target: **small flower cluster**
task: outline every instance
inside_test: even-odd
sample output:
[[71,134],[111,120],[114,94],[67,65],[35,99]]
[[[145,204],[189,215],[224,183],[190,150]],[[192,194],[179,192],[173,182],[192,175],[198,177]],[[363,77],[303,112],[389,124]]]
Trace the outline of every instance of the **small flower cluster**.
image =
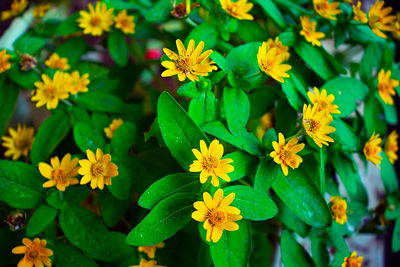
[[[365,143],[363,151],[366,158],[368,160],[379,168],[380,168],[380,164],[382,160],[382,156],[378,155],[382,152],[382,140],[379,134],[373,133],[369,140]],[[390,163],[393,165],[398,158],[397,151],[398,153],[398,134],[396,130],[393,130],[387,137],[385,142],[384,151]]]
[[[206,237],[206,241],[218,242],[223,234],[223,230],[231,231],[235,231],[239,229],[239,225],[234,222],[242,219],[239,209],[230,205],[233,201],[235,197],[235,193],[231,193],[224,198],[224,191],[220,188],[215,192],[214,196],[207,192],[203,192],[203,201],[196,201],[193,205],[196,210],[192,214],[193,219],[200,222],[204,222],[203,227],[207,232]],[[211,184],[216,187],[220,186],[218,177],[228,182],[231,180],[227,173],[234,172],[234,167],[228,163],[233,163],[233,160],[229,158],[222,159],[224,151],[223,145],[217,140],[213,140],[208,149],[204,140],[200,140],[200,151],[196,149],[191,149],[196,158],[190,166],[189,171],[192,172],[200,172],[200,181],[203,185],[211,175]]]
[[165,266],[157,265],[157,261],[154,260],[155,256],[155,251],[156,253],[157,248],[164,248],[166,243],[162,242],[158,244],[157,245],[151,246],[138,247],[138,251],[141,252],[145,253],[150,260],[148,262],[147,260],[142,258],[139,264],[140,265],[136,265],[130,267],[163,267]]
[[97,2],[94,8],[90,2],[88,5],[88,10],[82,10],[79,12],[80,16],[77,20],[79,27],[83,29],[83,33],[87,35],[97,36],[101,36],[105,32],[109,32],[111,27],[115,22],[115,28],[120,29],[123,33],[128,34],[135,34],[135,29],[134,16],[129,16],[126,10],[123,10],[118,13],[116,18],[113,13],[114,9],[110,8],[108,9],[106,4],[104,3]]

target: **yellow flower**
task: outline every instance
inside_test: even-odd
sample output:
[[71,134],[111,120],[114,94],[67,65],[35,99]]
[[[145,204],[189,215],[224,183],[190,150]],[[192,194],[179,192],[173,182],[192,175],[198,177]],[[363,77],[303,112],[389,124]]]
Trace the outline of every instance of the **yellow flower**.
[[219,0],[222,7],[224,11],[233,17],[234,17],[240,20],[253,20],[253,16],[250,14],[247,13],[252,9],[253,5],[252,3],[247,3],[247,0],[238,0],[237,2],[233,2],[230,0]]
[[396,130],[393,130],[388,136],[385,143],[385,148],[384,150],[391,164],[395,164],[394,163],[398,158],[397,154],[398,148],[398,134]]
[[10,10],[8,10],[2,11],[1,16],[1,20],[3,21],[17,16],[24,11],[28,4],[28,1],[26,0],[13,0],[13,1],[11,4]]
[[399,41],[400,37],[400,12],[397,12],[396,15],[396,19],[393,24],[393,27],[394,29],[392,33],[394,38],[398,39]]
[[235,193],[231,193],[223,199],[223,194],[224,194],[222,189],[218,189],[215,193],[213,197],[207,192],[203,193],[203,201],[196,201],[193,205],[196,210],[191,215],[193,219],[200,222],[204,222],[203,227],[207,232],[206,237],[206,241],[213,241],[214,243],[218,242],[222,235],[224,230],[231,231],[235,231],[239,229],[239,225],[235,221],[241,220],[240,210],[237,207],[229,206],[235,198]]
[[318,112],[325,111],[326,111],[325,115],[329,117],[332,113],[335,114],[339,114],[341,113],[338,106],[332,103],[334,102],[335,98],[333,94],[328,95],[326,90],[322,88],[320,92],[317,87],[314,87],[314,93],[313,93],[309,91],[307,94],[312,104],[318,104]]
[[293,169],[298,168],[300,163],[304,160],[299,156],[295,154],[299,152],[306,146],[302,143],[297,145],[298,141],[297,136],[292,138],[286,145],[285,140],[283,133],[279,133],[278,135],[279,143],[273,140],[272,144],[274,149],[270,154],[276,163],[281,165],[282,170],[285,176],[289,175],[288,174],[288,167],[291,167]]
[[357,4],[357,6],[354,5],[352,6],[354,15],[354,20],[359,21],[363,23],[367,23],[368,21],[366,13],[363,10],[362,12],[361,5],[362,5],[361,1],[358,1]]
[[2,138],[3,143],[2,144],[3,147],[8,148],[4,155],[8,157],[12,156],[12,160],[18,160],[21,155],[27,157],[30,150],[31,150],[34,139],[34,127],[27,127],[26,125],[22,125],[18,124],[17,129],[9,128],[10,137],[4,136]]
[[53,109],[57,107],[59,100],[68,98],[68,90],[70,86],[71,82],[71,78],[69,74],[60,71],[56,71],[52,80],[47,74],[42,74],[42,81],[35,82],[36,90],[32,92],[32,96],[31,101],[39,101],[36,103],[36,107],[40,107],[46,104],[46,109]]
[[363,258],[362,256],[358,256],[357,258],[357,252],[355,251],[354,250],[350,256],[351,257],[346,257],[345,256],[344,261],[341,266],[342,267],[360,267],[362,266]]
[[118,128],[119,126],[123,124],[123,120],[119,118],[120,119],[114,119],[108,127],[104,129],[105,134],[109,139],[113,139],[112,138],[115,132]]
[[88,73],[84,74],[81,77],[78,71],[74,71],[70,74],[72,86],[71,84],[70,90],[69,92],[73,95],[74,95],[81,92],[87,92],[88,90],[88,86],[90,82],[89,78],[88,80],[89,75]]
[[387,38],[386,34],[385,34],[381,31],[393,31],[394,29],[393,25],[396,18],[397,17],[393,15],[389,15],[393,8],[389,7],[383,8],[384,4],[384,1],[380,2],[381,1],[377,0],[374,4],[370,9],[368,15],[370,29],[378,36],[383,38]]
[[33,11],[33,16],[36,18],[43,18],[49,9],[50,9],[51,5],[48,3],[46,4],[39,4],[36,6],[35,7]]
[[140,247],[139,245],[138,250],[139,252],[143,252],[147,254],[148,257],[152,259],[155,258],[155,253],[157,248],[164,248],[166,243],[162,242],[158,244],[153,246],[148,246]]
[[378,75],[378,86],[379,94],[381,98],[385,104],[393,105],[393,100],[392,95],[395,95],[396,93],[394,89],[395,87],[399,86],[399,81],[394,79],[391,79],[391,72],[389,69],[386,73],[384,69],[381,69]]
[[256,135],[259,140],[263,140],[262,139],[266,131],[271,128],[274,128],[275,122],[275,117],[274,113],[270,112],[266,113],[259,119],[260,122],[256,129]]
[[0,73],[2,73],[9,69],[10,69],[11,65],[12,64],[8,61],[11,56],[12,55],[7,54],[5,49],[4,48],[1,52],[0,50]]
[[51,260],[48,258],[53,255],[53,251],[47,248],[46,249],[47,241],[44,239],[35,238],[32,242],[29,238],[23,238],[22,240],[23,246],[18,246],[12,249],[12,254],[25,254],[23,258],[18,262],[18,267],[43,267],[43,264],[47,266],[51,266]]
[[154,260],[146,261],[148,260],[143,259],[142,258],[139,264],[140,265],[130,266],[133,267],[164,267],[166,266],[157,265],[157,262]]
[[165,61],[161,62],[161,65],[168,69],[161,74],[162,77],[167,77],[175,75],[179,75],[178,76],[179,81],[184,81],[186,77],[192,81],[199,81],[198,76],[207,76],[209,72],[217,69],[213,61],[209,61],[209,57],[212,52],[211,48],[202,53],[204,47],[204,43],[202,40],[195,49],[195,43],[193,39],[190,40],[188,46],[187,51],[180,39],[176,39],[176,43],[178,50],[178,55],[167,48],[163,49],[164,53],[173,61]]
[[319,39],[321,39],[325,37],[325,33],[316,31],[316,22],[310,20],[310,17],[306,16],[300,16],[301,23],[302,25],[302,29],[299,33],[304,36],[308,42],[312,43],[313,46],[321,46]]
[[377,154],[381,153],[382,149],[380,145],[382,141],[382,140],[378,134],[373,133],[369,140],[366,143],[363,150],[365,157],[371,162],[379,168],[379,164],[381,163],[382,157]]
[[330,201],[331,201],[332,204],[331,209],[333,216],[333,218],[336,222],[340,224],[344,224],[347,220],[347,203],[344,199],[339,196],[332,196]]
[[48,67],[53,69],[66,70],[70,69],[70,67],[68,64],[68,59],[66,58],[60,58],[58,54],[54,53],[45,61],[45,65]]
[[334,140],[326,134],[333,133],[336,129],[329,125],[333,120],[331,116],[330,117],[325,115],[326,111],[318,111],[318,104],[314,104],[313,106],[304,104],[303,109],[303,118],[302,120],[303,126],[307,133],[319,147],[322,147],[322,144],[329,146],[328,142],[334,142]]
[[290,56],[289,49],[290,48],[286,46],[282,44],[283,43],[279,40],[279,36],[276,36],[275,40],[271,39],[273,38],[268,39],[267,44],[267,51],[268,51],[275,47],[277,50],[277,56],[282,55],[284,60],[285,61],[289,60]]
[[234,162],[231,158],[221,159],[223,155],[224,149],[222,144],[220,144],[218,140],[213,140],[210,145],[208,150],[206,144],[203,139],[200,142],[200,151],[196,149],[191,149],[196,158],[190,166],[189,172],[200,172],[200,182],[205,183],[210,176],[212,176],[211,183],[213,186],[218,187],[219,185],[219,181],[218,177],[228,182],[230,181],[230,177],[226,174],[234,171],[234,167],[228,163]]
[[122,32],[126,34],[133,34],[135,33],[135,29],[134,16],[128,16],[126,10],[121,10],[123,11],[119,12],[115,19],[115,26],[117,29],[121,29]]
[[337,20],[336,15],[341,13],[343,11],[339,9],[340,2],[333,2],[331,3],[327,0],[313,0],[314,7],[317,13],[321,16],[328,19],[333,20]]
[[40,173],[46,178],[50,180],[46,182],[42,185],[45,188],[56,186],[57,189],[61,191],[65,191],[65,188],[71,185],[79,183],[78,179],[74,177],[78,174],[79,167],[77,167],[78,161],[78,157],[71,160],[71,156],[68,152],[62,159],[60,165],[60,159],[56,156],[50,159],[52,165],[42,162],[40,162],[38,166]]
[[90,2],[88,5],[89,12],[85,10],[82,10],[79,12],[80,16],[77,20],[79,27],[84,28],[84,34],[89,34],[94,36],[98,36],[102,35],[103,31],[108,32],[110,28],[113,23],[113,8],[107,9],[106,3],[97,2],[94,9]]
[[89,149],[86,150],[88,159],[78,160],[81,167],[78,172],[79,174],[83,175],[80,184],[86,184],[91,182],[91,188],[94,189],[98,187],[101,191],[104,187],[104,184],[111,185],[111,178],[118,175],[118,168],[115,164],[111,162],[111,154],[105,154],[97,147],[96,155]]
[[291,76],[285,72],[289,71],[292,67],[288,64],[281,64],[285,59],[285,55],[280,53],[280,51],[275,47],[269,50],[267,46],[267,42],[263,42],[262,46],[260,46],[257,55],[258,64],[261,71],[262,71],[276,80],[284,84],[284,80],[282,77],[287,78]]

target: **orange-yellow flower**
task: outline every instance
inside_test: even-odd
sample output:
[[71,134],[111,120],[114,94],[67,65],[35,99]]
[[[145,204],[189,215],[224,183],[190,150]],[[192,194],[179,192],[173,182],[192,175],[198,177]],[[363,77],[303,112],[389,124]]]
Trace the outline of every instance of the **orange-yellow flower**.
[[94,9],[93,6],[90,2],[88,5],[89,12],[85,10],[82,10],[79,12],[80,16],[77,20],[79,27],[84,29],[82,33],[94,36],[98,36],[102,35],[103,31],[108,32],[113,23],[113,8],[107,9],[107,5],[104,3],[97,2]]
[[150,260],[148,261],[144,259],[141,259],[140,263],[138,264],[140,265],[129,266],[132,267],[164,267],[166,266],[157,265],[157,262],[154,260]]
[[46,109],[52,109],[56,108],[60,100],[68,98],[68,93],[71,83],[71,78],[68,73],[64,73],[60,71],[56,71],[52,79],[46,74],[42,74],[42,80],[34,83],[36,90],[32,92],[32,96],[31,101],[39,101],[36,103],[36,107],[40,107],[46,105]]
[[393,24],[393,27],[394,29],[392,33],[394,38],[398,39],[399,41],[400,39],[400,12],[397,12],[396,15],[396,19]]
[[2,73],[6,71],[11,68],[11,63],[8,61],[11,56],[12,55],[7,54],[6,50],[4,49],[0,51],[0,73]]
[[200,142],[200,151],[196,149],[191,149],[196,158],[190,166],[189,172],[200,172],[200,182],[205,183],[211,175],[211,184],[217,188],[219,185],[219,181],[218,177],[228,182],[230,181],[230,177],[226,174],[234,171],[234,167],[228,163],[233,163],[233,160],[229,158],[221,159],[223,155],[224,151],[223,145],[217,140],[213,140],[210,145],[208,150],[206,143],[202,139]]
[[382,140],[378,134],[373,133],[369,140],[366,143],[363,150],[365,156],[367,160],[368,160],[380,168],[379,165],[381,162],[382,158],[379,154],[381,153],[382,149],[380,145],[382,142]]
[[282,170],[285,176],[289,175],[288,174],[288,167],[291,167],[293,169],[298,168],[300,163],[304,160],[299,156],[295,154],[299,152],[306,146],[302,143],[297,145],[298,141],[297,136],[290,139],[286,145],[285,140],[283,133],[278,133],[278,139],[279,143],[273,140],[272,144],[274,149],[270,154],[276,163],[281,165]]
[[302,29],[299,33],[304,36],[307,41],[308,42],[312,43],[313,46],[321,46],[319,39],[321,39],[325,37],[325,33],[316,31],[316,22],[310,20],[310,17],[306,16],[300,16],[301,26],[302,24]]
[[119,126],[123,124],[123,120],[120,118],[118,119],[114,119],[108,127],[104,129],[105,134],[109,139],[113,139],[112,138],[115,132],[118,128]]
[[203,227],[207,232],[206,239],[208,241],[218,242],[222,235],[224,230],[231,231],[235,231],[239,229],[239,225],[235,221],[241,220],[240,210],[237,207],[229,206],[235,198],[235,193],[231,193],[223,199],[223,194],[224,194],[222,189],[218,189],[215,193],[213,198],[207,191],[203,193],[203,201],[196,201],[193,205],[196,210],[191,215],[193,219],[200,222],[204,222]]
[[46,66],[53,69],[66,70],[70,69],[70,67],[68,64],[68,59],[66,58],[60,58],[58,54],[57,53],[53,53],[45,62]]
[[247,3],[247,0],[239,0],[235,2],[233,2],[230,0],[219,0],[223,10],[230,15],[240,20],[253,20],[253,16],[251,14],[247,13],[252,9],[253,5],[252,3]]
[[71,84],[72,82],[69,93],[70,92],[73,96],[74,95],[81,92],[87,92],[88,90],[88,86],[90,82],[89,78],[88,80],[89,75],[90,74],[86,73],[81,76],[80,75],[78,71],[73,71],[70,76],[71,78]]
[[332,103],[335,99],[334,95],[330,94],[328,95],[326,90],[322,88],[320,92],[317,87],[314,87],[314,93],[310,91],[307,94],[312,104],[318,104],[318,110],[319,112],[324,111],[326,111],[325,115],[327,116],[331,116],[331,114],[339,114],[341,113],[338,106]]
[[399,86],[399,80],[391,79],[391,72],[389,69],[386,73],[384,69],[381,69],[378,75],[378,88],[379,94],[381,98],[384,102],[386,104],[393,105],[393,101],[392,94],[393,96],[396,94],[395,87]]
[[146,253],[147,256],[152,259],[155,258],[155,253],[158,247],[159,248],[164,248],[166,243],[162,242],[158,244],[153,246],[148,246],[140,247],[139,245],[138,250],[139,252],[143,252]]
[[398,150],[398,134],[396,130],[393,130],[388,136],[385,143],[385,148],[384,150],[391,164],[395,164],[394,163],[398,158],[397,152]]
[[279,40],[279,36],[276,36],[275,40],[271,38],[268,39],[267,44],[267,51],[268,51],[275,47],[277,50],[277,56],[282,55],[284,60],[285,61],[289,60],[290,56],[289,49],[290,48],[286,46]]
[[135,29],[134,16],[128,16],[126,10],[121,10],[123,11],[119,12],[115,19],[115,26],[117,29],[121,29],[122,32],[126,34],[133,34],[135,33]]
[[327,0],[313,0],[314,7],[317,13],[321,16],[328,19],[333,20],[337,20],[336,15],[341,13],[343,11],[339,9],[340,2],[333,2],[331,3]]
[[179,81],[184,81],[186,77],[192,81],[199,81],[198,76],[207,76],[210,71],[217,70],[217,68],[214,64],[214,61],[209,61],[209,57],[212,52],[211,48],[202,53],[204,47],[204,43],[202,40],[195,49],[195,42],[191,39],[189,42],[188,47],[186,50],[180,39],[176,39],[176,43],[178,51],[178,55],[167,48],[163,49],[164,53],[173,61],[162,61],[161,65],[168,69],[161,74],[162,77],[167,77],[175,75],[179,75],[178,76]]
[[43,3],[45,4],[39,4],[36,6],[35,7],[33,11],[33,16],[36,18],[43,18],[47,12],[50,8],[52,6],[48,3]]
[[347,203],[342,197],[338,196],[332,196],[330,201],[331,201],[332,204],[331,209],[333,215],[333,219],[338,223],[340,224],[344,224],[347,220]]
[[28,4],[28,1],[26,0],[13,0],[12,4],[11,2],[10,10],[8,10],[2,11],[1,16],[1,20],[3,21],[17,16],[24,11]]
[[92,183],[90,185],[92,189],[98,188],[102,190],[104,188],[104,184],[111,185],[111,178],[118,175],[118,168],[115,164],[111,162],[111,154],[104,154],[98,147],[95,155],[90,149],[87,149],[87,159],[79,160],[79,163],[81,167],[78,172],[79,174],[83,176],[79,184],[86,184],[90,182]]
[[341,266],[342,267],[360,267],[362,266],[363,258],[362,256],[358,256],[357,258],[357,252],[355,251],[354,250],[350,256],[351,257],[346,257],[345,256],[344,261]]
[[43,162],[40,162],[38,166],[40,172],[43,176],[49,180],[42,185],[46,188],[56,186],[57,189],[61,191],[65,191],[65,188],[71,185],[79,183],[78,179],[74,177],[78,174],[79,167],[77,167],[78,162],[78,158],[71,159],[71,154],[68,153],[62,158],[61,163],[57,156],[51,158],[51,165]]
[[303,109],[303,118],[302,120],[303,126],[307,133],[319,147],[322,147],[322,144],[329,146],[328,142],[334,142],[334,140],[327,135],[337,130],[335,128],[329,125],[333,120],[332,116],[326,116],[326,111],[318,111],[318,104],[314,104],[313,106],[304,104]]
[[7,148],[7,149],[4,155],[7,157],[11,157],[12,155],[12,160],[18,160],[21,155],[27,157],[30,150],[31,150],[34,139],[34,127],[27,127],[26,125],[22,125],[18,124],[17,129],[9,128],[10,137],[4,135],[2,138],[3,143],[2,144],[3,147]]
[[43,264],[47,266],[51,266],[51,260],[48,258],[53,255],[53,251],[47,248],[46,249],[47,241],[44,239],[35,238],[32,242],[29,238],[23,238],[22,240],[23,246],[18,246],[12,249],[12,254],[24,254],[24,257],[18,262],[18,267],[43,267]]
[[352,6],[354,15],[354,20],[359,21],[363,23],[367,23],[368,21],[368,19],[366,14],[363,10],[362,12],[361,5],[362,5],[361,1],[358,1],[357,4]]
[[384,1],[380,2],[381,1],[377,0],[374,4],[370,9],[368,15],[369,25],[372,31],[378,36],[383,38],[387,38],[386,34],[381,31],[393,31],[394,29],[393,25],[396,18],[397,17],[393,15],[389,15],[393,9],[390,7],[383,8],[384,4]]
[[257,56],[258,63],[260,70],[270,76],[274,79],[282,83],[284,83],[283,77],[287,78],[291,76],[285,72],[289,71],[292,67],[288,64],[282,64],[286,57],[286,55],[281,53],[281,50],[279,50],[275,47],[272,47],[272,49],[268,49],[267,42],[263,42],[258,51]]
[[259,140],[263,140],[262,139],[266,131],[271,128],[274,128],[275,122],[275,117],[274,113],[270,112],[266,113],[259,119],[259,125],[257,126],[255,134]]

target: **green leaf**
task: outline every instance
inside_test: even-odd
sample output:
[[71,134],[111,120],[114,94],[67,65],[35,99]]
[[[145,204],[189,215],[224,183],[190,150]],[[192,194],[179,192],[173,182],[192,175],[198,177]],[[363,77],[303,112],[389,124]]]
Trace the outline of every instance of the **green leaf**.
[[24,71],[20,70],[20,65],[18,64],[12,64],[11,68],[9,69],[7,73],[11,80],[12,80],[19,85],[26,89],[35,89],[34,84],[35,82],[40,80],[40,77],[38,73],[37,73],[33,70],[28,71]]
[[398,180],[396,174],[395,168],[394,167],[389,161],[385,153],[381,153],[382,158],[381,165],[381,175],[386,194],[389,195],[394,194],[399,191],[399,187]]
[[335,254],[335,262],[336,260],[337,259],[342,259],[343,262],[344,257],[348,257],[349,253],[349,250],[341,231],[339,223],[333,222],[332,226],[326,229],[327,232],[329,237],[332,242],[333,246],[338,250]]
[[288,31],[282,32],[277,36],[279,36],[279,40],[281,41],[283,45],[291,47],[296,43],[296,33],[290,30]]
[[56,209],[45,204],[42,204],[34,213],[30,219],[27,225],[26,231],[26,235],[30,237],[33,236],[40,234],[56,217],[57,213],[57,209]]
[[335,169],[339,176],[347,191],[349,195],[356,195],[357,193],[357,189],[358,189],[356,181],[360,179],[359,173],[358,173],[357,169],[354,169],[351,161],[348,157],[342,154],[338,155],[336,155],[332,158],[332,162]]
[[255,157],[245,152],[241,151],[235,151],[222,157],[223,159],[228,158],[232,159],[233,161],[234,162],[229,164],[234,166],[234,170],[233,172],[228,174],[231,180],[231,182],[234,181],[238,180],[246,176],[250,171],[250,170],[254,165],[256,161]]
[[201,185],[199,181],[199,173],[174,173],[176,174],[171,174],[164,177],[152,184],[142,195],[139,200],[139,205],[144,208],[149,209],[153,208],[164,199],[176,193],[195,193],[200,191]]
[[266,192],[258,191],[248,186],[237,185],[235,186],[231,186],[224,188],[224,195],[226,196],[231,193],[235,193],[235,197],[231,205],[241,210],[241,214],[244,218],[256,221],[260,221],[267,220],[273,217],[277,214],[278,210],[274,202],[270,198]]
[[63,21],[58,27],[56,31],[56,36],[59,37],[76,33],[81,31],[83,29],[79,28],[77,21],[76,23],[76,21],[80,16],[79,12],[76,12]]
[[211,60],[213,60],[220,69],[226,72],[227,71],[228,71],[230,67],[229,66],[224,56],[217,52],[218,51],[213,51],[211,55],[210,56]]
[[278,174],[278,172],[281,172],[279,165],[278,165],[267,155],[266,157],[261,160],[258,166],[255,177],[254,183],[254,187],[255,189],[263,192],[267,192],[271,187],[274,182]]
[[357,79],[349,77],[337,77],[325,83],[320,89],[326,89],[328,94],[333,94],[335,97],[333,104],[337,104],[341,113],[337,116],[342,117],[346,117],[355,111],[359,103],[368,95],[369,89],[364,83]]
[[360,140],[358,138],[355,134],[352,128],[346,124],[346,123],[339,119],[335,119],[331,122],[330,126],[336,127],[336,131],[330,134],[329,135],[333,138],[335,142],[339,143],[342,147],[342,148],[350,150],[357,150],[360,144]]
[[171,2],[168,0],[160,0],[149,9],[147,11],[145,18],[147,22],[161,22],[168,18],[170,14],[171,8]]
[[373,43],[382,43],[386,41],[386,39],[379,37],[372,32],[371,28],[367,25],[360,25],[354,26],[352,25],[348,27],[348,30],[350,38],[358,43],[364,44]]
[[119,31],[112,31],[107,40],[108,46],[108,50],[112,58],[117,64],[121,66],[125,66],[127,64],[128,60],[128,48],[126,42],[125,37],[123,33]]
[[280,243],[282,259],[285,267],[296,267],[300,266],[305,267],[310,266],[310,267],[314,266],[312,260],[310,256],[306,251],[291,235],[287,230],[284,230],[281,236],[281,243]]
[[279,198],[280,197],[275,197],[274,200],[278,208],[278,213],[277,217],[285,226],[294,231],[298,234],[303,238],[307,236],[310,230],[310,227],[297,217]]
[[235,146],[253,155],[260,156],[264,154],[259,141],[254,135],[253,133],[242,132],[237,136],[233,136],[220,121],[213,121],[202,126],[202,129],[206,132]]
[[[78,62],[85,51],[87,46],[84,37],[77,37],[68,40],[64,42],[59,46],[55,52],[61,57],[66,57],[68,60],[68,64],[71,66],[75,65]],[[85,73],[79,73],[82,75]]]
[[371,136],[374,132],[383,135],[386,133],[386,122],[381,118],[383,117],[381,105],[380,105],[378,100],[375,98],[373,94],[369,94],[364,103],[364,114],[363,118],[366,130],[367,130],[367,136]]
[[223,99],[224,103],[228,127],[231,133],[235,134],[234,135],[244,131],[246,131],[246,125],[249,118],[250,110],[250,103],[246,93],[241,89],[225,87],[223,93]]
[[45,180],[34,166],[21,162],[16,161],[0,160],[0,200],[15,208],[28,209],[37,207],[44,199],[44,189],[42,185]]
[[193,99],[198,97],[202,95],[204,93],[198,89],[195,82],[188,81],[190,82],[185,83],[178,88],[177,92],[180,96],[189,98]]
[[120,200],[126,200],[130,197],[131,189],[131,176],[129,170],[129,166],[127,166],[123,163],[119,161],[114,161],[114,162],[118,167],[118,176],[112,178],[111,181],[111,185],[107,185],[108,190],[109,189],[113,196]]
[[387,123],[394,125],[398,124],[397,123],[397,110],[395,105],[385,104],[377,91],[374,94],[375,97],[383,108],[385,118]]
[[326,227],[332,224],[331,214],[327,205],[324,199],[319,191],[308,175],[301,169],[297,169],[294,171],[289,171],[288,176],[284,176],[282,172],[278,172],[277,177],[272,187],[280,198],[298,217],[306,223],[315,227]]
[[98,193],[100,193],[100,204],[101,214],[103,219],[105,223],[108,227],[114,227],[121,219],[125,213],[128,207],[129,201],[126,201],[120,200],[116,198],[107,190],[102,190]]
[[74,125],[73,129],[73,133],[74,139],[77,145],[84,154],[86,154],[86,150],[89,149],[95,153],[96,153],[97,148],[100,148],[103,152],[103,148],[105,144],[105,142],[104,137],[101,135],[91,126],[82,122],[79,122]]
[[124,235],[116,232],[109,232],[102,222],[99,217],[87,210],[79,206],[74,206],[64,205],[61,211],[59,218],[60,226],[65,235],[73,245],[83,250],[85,254],[92,258],[104,261],[115,261],[133,252],[132,248],[124,244]]
[[281,12],[272,0],[255,0],[263,7],[264,11],[268,14],[266,15],[271,18],[279,27],[283,28],[287,27],[286,26],[285,20]]
[[194,121],[190,118],[186,112],[169,93],[163,92],[160,96],[158,102],[158,121],[163,138],[172,155],[185,170],[188,170],[190,165],[195,158],[191,150],[195,148],[199,148],[200,140],[203,140],[207,143],[209,143],[208,139]]
[[314,262],[317,267],[324,267],[329,265],[329,254],[326,246],[322,238],[314,234],[315,235],[311,235],[311,247],[312,257]]
[[297,43],[294,47],[296,52],[310,67],[315,73],[325,80],[329,80],[335,77],[336,73],[331,66],[328,61],[324,58],[324,54],[322,50],[324,48],[317,48],[303,41]]
[[0,86],[2,93],[1,91],[0,98],[0,135],[3,136],[3,134],[14,111],[15,106],[18,98],[19,91],[15,84],[8,80],[8,79],[4,77],[0,79]]
[[297,111],[302,111],[302,106],[303,108],[304,101],[301,96],[301,95],[297,90],[295,85],[291,78],[287,78],[283,84],[282,82],[282,89],[286,96],[291,106]]
[[188,113],[191,118],[199,125],[215,120],[216,120],[217,114],[217,100],[214,94],[210,91],[206,91],[208,92],[203,92],[200,96],[191,100],[189,106]]
[[360,63],[360,67],[359,72],[361,80],[367,83],[368,84],[373,80],[373,76],[372,73],[374,68],[378,69],[379,60],[381,53],[381,52],[378,48],[375,42],[370,42],[372,43],[369,43],[364,51],[364,53]]
[[202,24],[194,28],[190,33],[184,42],[186,47],[192,38],[195,42],[196,47],[198,45],[200,41],[204,41],[204,50],[206,50],[212,48],[216,45],[217,42],[218,32],[211,24],[207,23],[202,23]]
[[33,54],[42,48],[46,43],[46,39],[40,37],[30,36],[22,36],[15,41],[14,46],[15,50],[21,53]]
[[136,140],[137,130],[136,125],[132,122],[124,122],[123,124],[118,127],[113,136],[111,140],[111,150],[114,155],[123,155],[128,153],[131,147],[132,147]]
[[281,98],[278,103],[276,110],[276,114],[281,114],[278,116],[276,116],[276,131],[277,133],[281,132],[282,133],[286,136],[290,136],[294,134],[295,134],[296,127],[297,121],[297,113],[295,109],[293,109],[286,98]]
[[57,112],[45,120],[40,127],[35,137],[32,147],[31,155],[31,159],[32,163],[36,165],[40,162],[44,162],[47,161],[56,148],[69,132],[71,126],[67,115],[61,112]]
[[76,98],[77,103],[80,107],[88,109],[92,111],[102,112],[106,112],[121,113],[124,111],[125,105],[123,101],[119,98],[113,95],[108,93],[101,92],[95,91],[97,92],[90,92],[83,94],[78,95],[77,100]]
[[54,252],[55,262],[57,266],[64,267],[68,267],[72,266],[77,267],[98,267],[98,264],[94,261],[90,259],[85,256],[77,249],[61,241],[55,241],[54,248]]
[[397,219],[395,223],[394,230],[393,229],[392,246],[392,250],[394,253],[398,253],[396,252],[400,251],[400,219]]
[[150,246],[158,244],[168,238],[172,236],[191,220],[191,213],[193,210],[193,203],[197,200],[197,195],[193,194],[182,194],[178,193],[170,196],[161,201],[157,206],[153,208],[151,212],[131,231],[126,239],[126,243],[133,246]]
[[248,259],[251,247],[251,227],[249,221],[243,219],[236,222],[239,226],[239,230],[235,231],[224,231],[220,240],[216,243],[210,245],[210,250],[211,254],[215,267],[239,267],[246,266]]

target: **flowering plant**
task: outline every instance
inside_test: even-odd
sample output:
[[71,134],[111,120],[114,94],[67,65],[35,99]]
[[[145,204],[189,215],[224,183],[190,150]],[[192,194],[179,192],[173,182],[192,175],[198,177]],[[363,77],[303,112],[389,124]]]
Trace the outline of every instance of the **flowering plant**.
[[[362,1],[304,0],[180,0],[105,0],[89,3],[70,15],[60,5],[49,2],[34,4],[24,0],[13,0],[8,10],[1,11],[1,21],[13,21],[0,40],[0,131],[2,135],[2,153],[0,161],[0,214],[6,223],[0,227],[0,236],[4,241],[0,253],[0,266],[19,262],[18,266],[213,266],[270,266],[279,243],[278,254],[285,266],[361,266],[366,255],[355,251],[345,242],[361,233],[385,233],[393,224],[392,252],[400,251],[400,200],[399,185],[394,166],[398,158],[397,110],[400,74],[399,64],[395,62],[396,40],[400,38],[400,15],[392,15],[392,8],[378,0],[368,8]],[[366,167],[380,174],[384,193],[375,209],[370,205],[364,176]],[[19,115],[30,106],[30,115]],[[312,244],[310,250],[298,237]]]

